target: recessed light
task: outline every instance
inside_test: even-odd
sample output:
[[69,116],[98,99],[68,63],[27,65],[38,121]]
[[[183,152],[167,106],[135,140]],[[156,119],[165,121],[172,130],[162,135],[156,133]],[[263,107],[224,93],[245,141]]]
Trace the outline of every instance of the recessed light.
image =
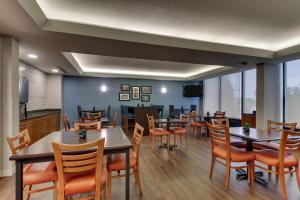
[[28,54],[28,57],[35,59],[38,57],[37,55],[33,54]]
[[52,69],[51,71],[55,73],[58,73],[60,71],[57,69]]
[[101,86],[101,91],[104,92],[106,92],[107,91],[107,87],[104,85]]

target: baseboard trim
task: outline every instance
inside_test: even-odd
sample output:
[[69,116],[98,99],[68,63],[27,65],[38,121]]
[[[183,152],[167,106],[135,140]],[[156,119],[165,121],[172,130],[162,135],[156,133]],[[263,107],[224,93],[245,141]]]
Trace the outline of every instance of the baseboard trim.
[[7,177],[11,176],[15,174],[15,166],[14,166],[10,169],[4,170],[0,170],[0,177]]

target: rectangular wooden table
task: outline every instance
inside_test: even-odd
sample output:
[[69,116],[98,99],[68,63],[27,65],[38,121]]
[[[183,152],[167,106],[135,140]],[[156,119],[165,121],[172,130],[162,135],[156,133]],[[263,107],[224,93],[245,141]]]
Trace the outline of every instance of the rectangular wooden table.
[[55,142],[66,144],[82,144],[94,141],[104,137],[105,138],[104,155],[112,154],[125,153],[126,155],[126,180],[125,199],[129,200],[130,194],[129,184],[130,166],[129,164],[130,160],[130,150],[132,146],[131,142],[128,138],[124,133],[120,127],[115,128],[102,129],[101,131],[88,131],[85,139],[80,138],[77,132],[65,131],[61,131],[53,132],[49,134],[43,138],[39,140],[25,149],[10,157],[10,160],[14,160],[16,163],[16,200],[23,200],[23,165],[25,164],[37,162],[54,161],[54,156],[52,148],[52,143]]

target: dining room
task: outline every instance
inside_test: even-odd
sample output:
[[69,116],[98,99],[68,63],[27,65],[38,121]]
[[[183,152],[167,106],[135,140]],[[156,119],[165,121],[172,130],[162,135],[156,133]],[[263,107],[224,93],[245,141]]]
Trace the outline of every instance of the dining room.
[[259,1],[243,2],[232,0],[226,2],[210,1],[173,2],[165,1],[80,1],[64,0],[9,1],[1,0],[0,6],[0,199],[32,200],[99,199],[179,199],[206,199],[210,200],[227,199],[300,199],[300,116],[299,111],[300,78],[299,24],[297,20],[300,16],[298,1],[281,2],[277,0],[271,3]]

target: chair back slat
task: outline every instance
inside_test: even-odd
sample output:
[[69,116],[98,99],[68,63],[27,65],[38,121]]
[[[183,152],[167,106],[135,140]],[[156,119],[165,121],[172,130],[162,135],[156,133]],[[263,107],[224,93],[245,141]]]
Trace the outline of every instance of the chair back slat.
[[[283,130],[280,143],[279,154],[279,161],[282,163],[284,163],[284,159],[286,155],[294,156],[299,162],[300,150],[300,132],[291,131],[287,130]],[[295,139],[296,138],[298,139]]]
[[222,118],[211,118],[211,121],[212,125],[217,126],[224,126],[229,127],[229,119],[226,117]]
[[225,117],[225,113],[227,112],[217,111],[214,113],[214,117],[216,118],[220,118],[218,117],[223,118]]
[[118,121],[118,112],[115,112],[114,114],[113,125],[114,129],[117,125]]
[[275,121],[268,120],[267,123],[267,130],[269,133],[273,131],[278,131],[287,130],[294,131],[297,125],[297,123],[296,122],[290,123],[275,122]]
[[80,129],[91,130],[101,130],[101,122],[89,122],[87,123],[75,123],[74,125],[76,130],[82,130]]
[[24,129],[15,136],[11,137],[7,137],[7,141],[10,148],[12,154],[15,155],[18,151],[23,149],[29,146],[30,144],[30,137],[27,129]]
[[87,118],[100,118],[101,116],[101,112],[87,112],[86,114]]
[[155,128],[154,117],[151,115],[149,115],[147,114],[148,123],[149,127],[149,132],[153,131]]
[[144,130],[144,128],[137,123],[135,125],[132,141],[132,151],[136,153],[137,155],[139,150],[139,149],[143,134]]

